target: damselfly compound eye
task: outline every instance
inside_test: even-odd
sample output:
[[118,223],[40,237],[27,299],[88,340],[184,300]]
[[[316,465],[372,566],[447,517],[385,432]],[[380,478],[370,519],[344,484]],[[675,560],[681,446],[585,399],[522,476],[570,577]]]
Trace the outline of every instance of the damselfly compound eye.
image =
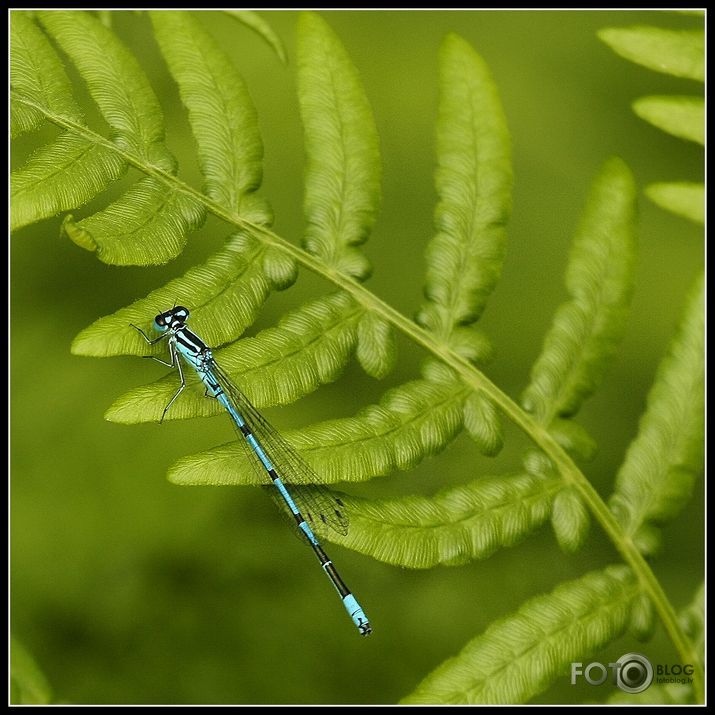
[[184,323],[189,317],[190,313],[188,309],[182,306],[176,306],[172,311],[175,318],[180,320]]
[[155,317],[154,322],[154,326],[157,331],[165,331],[167,327],[167,313],[160,313]]

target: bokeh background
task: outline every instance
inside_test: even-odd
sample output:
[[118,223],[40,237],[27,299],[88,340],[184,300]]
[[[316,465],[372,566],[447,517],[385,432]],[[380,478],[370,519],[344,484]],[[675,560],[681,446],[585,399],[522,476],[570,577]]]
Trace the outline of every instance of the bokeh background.
[[[228,232],[217,220],[208,220],[180,258],[166,266],[146,269],[109,267],[59,235],[59,216],[18,232],[11,238],[11,624],[14,633],[34,655],[59,701],[83,703],[392,703],[411,691],[424,676],[492,622],[561,582],[617,560],[617,554],[596,525],[581,553],[564,556],[546,526],[522,544],[466,566],[419,571],[396,569],[333,545],[331,555],[368,612],[376,630],[369,640],[358,638],[309,551],[301,547],[259,489],[175,487],[165,480],[166,469],[179,457],[230,440],[233,432],[224,418],[134,426],[108,424],[102,414],[119,394],[163,374],[163,367],[134,358],[88,359],[70,355],[72,337],[91,322],[137,299],[213,252]],[[496,359],[486,372],[508,395],[519,396],[556,307],[564,299],[563,274],[570,242],[591,181],[605,158],[617,153],[630,165],[641,188],[653,180],[703,180],[702,149],[660,132],[633,115],[629,102],[642,95],[699,93],[703,86],[646,70],[617,57],[595,37],[598,28],[645,23],[674,28],[698,26],[698,18],[662,12],[353,12],[321,12],[340,37],[362,76],[379,129],[384,166],[384,203],[379,222],[365,250],[376,267],[368,287],[410,316],[421,301],[424,249],[432,233],[434,148],[438,49],[445,34],[454,30],[470,41],[489,65],[499,88],[512,136],[515,178],[513,211],[503,277],[480,324],[496,345]],[[628,333],[602,388],[586,405],[579,419],[599,442],[600,452],[585,473],[607,497],[625,448],[633,437],[658,361],[666,349],[688,287],[703,261],[703,230],[654,206],[641,194],[638,275]],[[265,194],[274,205],[278,234],[300,241],[304,153],[292,62],[285,68],[260,38],[220,13],[204,12],[200,17],[242,71],[258,110],[265,147]],[[414,471],[366,483],[358,491],[367,495],[422,493],[515,467],[527,441],[509,426],[505,451],[494,461],[481,457],[465,435]],[[351,364],[341,380],[292,406],[265,411],[277,426],[287,428],[354,413],[390,387],[416,376],[422,353],[402,339],[397,371],[379,383]],[[200,186],[194,145],[176,91],[162,63],[143,13],[116,12],[113,26],[143,64],[165,109],[169,145],[179,159],[182,177]],[[703,574],[703,505],[701,481],[688,508],[665,532],[664,548],[653,566],[677,609],[688,603]],[[330,288],[303,270],[295,288],[270,298],[255,329],[273,324],[283,311]],[[635,649],[665,663],[678,660],[660,626],[648,645],[623,637],[600,660]],[[566,676],[536,700],[545,703],[604,699],[611,691],[570,686]],[[265,13],[294,58],[296,12]],[[12,160],[20,163],[34,142],[19,142]],[[85,210],[102,206],[111,192]]]

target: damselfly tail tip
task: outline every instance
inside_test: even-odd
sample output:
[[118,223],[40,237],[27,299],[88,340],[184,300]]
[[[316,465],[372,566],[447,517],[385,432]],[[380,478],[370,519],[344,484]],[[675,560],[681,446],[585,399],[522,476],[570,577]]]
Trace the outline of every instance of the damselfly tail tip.
[[343,598],[343,602],[346,609],[359,631],[361,635],[365,636],[370,634],[372,632],[372,628],[364,612],[352,594],[348,593]]
[[368,621],[365,621],[358,624],[359,633],[363,636],[369,636],[372,632],[372,627]]

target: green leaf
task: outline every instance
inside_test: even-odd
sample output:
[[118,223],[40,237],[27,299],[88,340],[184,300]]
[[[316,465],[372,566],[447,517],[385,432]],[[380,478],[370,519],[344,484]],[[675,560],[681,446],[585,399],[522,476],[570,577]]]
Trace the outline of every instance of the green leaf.
[[152,11],[151,16],[157,41],[171,72],[179,87],[182,100],[188,110],[191,127],[197,142],[200,165],[205,180],[204,193],[221,206],[249,221],[261,224],[271,224],[272,214],[265,200],[253,194],[262,182],[263,146],[259,132],[256,112],[242,78],[226,55],[187,11]]
[[282,290],[289,287],[296,281],[298,273],[298,268],[294,259],[284,251],[269,246],[265,251],[263,258],[262,268],[266,276],[273,284],[277,290]]
[[364,370],[370,375],[377,378],[381,378],[387,375],[393,369],[396,359],[396,349],[394,333],[390,324],[373,312],[366,312],[361,319],[358,326],[358,344],[356,356]]
[[464,402],[464,426],[483,454],[490,456],[494,456],[500,452],[503,445],[503,428],[500,415],[494,403],[480,393],[472,392]]
[[182,251],[189,233],[198,228],[203,223],[206,214],[205,207],[190,195],[171,189],[152,177],[144,177],[128,189],[124,195],[104,210],[78,222],[70,214],[65,218],[62,228],[73,241],[87,250],[96,251],[99,258],[105,263],[117,265],[154,265],[168,262]]
[[[297,450],[325,484],[346,481],[362,481],[394,471],[410,469],[427,457],[440,451],[458,434],[462,426],[462,409],[467,390],[457,382],[436,384],[425,380],[416,380],[390,390],[384,395],[379,404],[366,407],[353,417],[325,421],[296,431],[285,431],[283,435],[288,443]],[[232,442],[210,450],[182,458],[170,470],[168,479],[176,483],[190,485],[259,484],[260,480],[248,460],[241,444]]]
[[631,621],[629,627],[630,632],[639,640],[646,641],[652,637],[656,624],[656,617],[652,600],[647,594],[641,593],[634,603],[631,615]]
[[554,464],[544,452],[539,449],[531,448],[526,451],[522,459],[524,467],[528,473],[537,476],[554,476],[557,472]]
[[493,356],[493,351],[491,342],[487,336],[481,331],[471,326],[466,327],[455,327],[451,332],[449,339],[449,348],[462,357],[479,366],[485,365],[491,361]]
[[[338,378],[352,353],[357,339],[357,327],[362,311],[347,294],[340,292],[310,302],[286,315],[277,326],[261,331],[257,336],[242,339],[215,353],[216,359],[223,369],[257,407],[262,407],[293,402],[325,384]],[[178,388],[179,382],[175,370],[155,382],[135,388],[118,398],[105,415],[108,420],[123,423],[133,423],[159,420],[166,406]],[[192,373],[185,376],[194,389],[185,391],[166,416],[168,420],[220,414],[224,410],[217,401],[206,398],[203,387]]]
[[[634,694],[618,691],[608,698],[608,704],[631,704],[644,705],[697,704],[692,684],[682,683],[669,683],[663,684],[653,683],[643,692]],[[701,582],[692,602],[678,614],[678,620],[683,631],[693,644],[695,649],[695,658],[697,665],[702,668],[704,663],[704,632],[705,628],[704,617],[704,582]],[[643,593],[636,599],[636,604],[650,603]],[[654,622],[642,635],[648,636],[654,625]],[[650,616],[653,617],[652,604],[645,607],[650,610]],[[648,619],[647,609],[641,618]],[[636,605],[634,612],[634,619],[636,609],[643,606]]]
[[319,257],[331,268],[361,281],[370,274],[369,262],[356,246],[366,241],[374,224],[380,203],[380,159],[377,132],[371,110],[357,72],[338,38],[323,20],[315,13],[302,13],[298,25],[298,90],[301,114],[305,130],[307,161],[305,185],[304,211],[307,223],[304,240],[305,249]]
[[654,183],[646,187],[645,193],[653,202],[665,209],[700,224],[704,224],[705,200],[704,185],[699,183],[675,182],[677,183]]
[[704,146],[705,126],[705,104],[703,98],[688,96],[650,96],[636,99],[632,105],[635,113],[641,118],[666,132],[678,137],[696,142]]
[[459,432],[462,426],[463,401],[468,391],[458,382],[438,384],[423,380],[415,380],[389,390],[381,399],[379,404],[365,407],[355,417],[326,421],[289,434],[292,443],[307,459],[326,482],[359,481],[401,470],[411,469],[424,459],[443,450]]
[[45,37],[27,12],[13,11],[10,15],[11,68],[10,79],[12,96],[11,109],[11,137],[37,128],[46,118],[45,112],[83,125],[83,116],[72,95],[71,85],[59,58]]
[[497,91],[486,64],[467,42],[455,34],[450,34],[443,43],[440,56],[440,104],[437,128],[437,156],[436,187],[440,199],[435,214],[436,234],[428,246],[425,294],[428,300],[419,315],[418,322],[446,340],[455,326],[469,324],[478,320],[500,275],[505,251],[505,225],[510,212],[512,183],[509,134]]
[[[661,524],[672,520],[689,500],[695,478],[703,471],[704,413],[704,285],[701,273],[690,292],[677,333],[659,367],[647,401],[647,408],[641,419],[638,434],[629,447],[623,464],[616,477],[616,489],[610,501],[611,508],[627,534],[638,544],[637,533],[648,522]],[[645,553],[652,553],[652,544]]]
[[544,424],[548,424],[556,416],[566,417],[574,415],[598,386],[624,332],[632,289],[636,249],[634,228],[635,188],[631,173],[622,161],[614,158],[607,162],[593,184],[584,216],[574,239],[566,275],[566,285],[571,298],[558,309],[540,355],[531,371],[531,381],[522,396],[522,404]]
[[277,326],[261,331],[256,336],[240,340],[218,353],[218,360],[234,381],[256,406],[262,407],[287,404],[305,396],[323,385],[334,381],[340,376],[354,349],[357,338],[357,325],[364,310],[345,293],[338,292],[310,301],[285,315]]
[[150,166],[172,173],[175,167],[173,158],[164,145],[164,126],[161,108],[146,76],[135,58],[122,44],[114,33],[103,25],[97,18],[85,12],[51,10],[36,13],[42,24],[71,59],[86,82],[91,95],[112,130],[114,143],[121,149]]
[[567,552],[575,552],[582,546],[588,533],[589,525],[589,513],[579,494],[576,490],[569,488],[561,491],[554,500],[551,518],[552,527],[561,548]]
[[[87,83],[91,95],[111,128],[113,141],[119,149],[141,163],[143,170],[156,169],[174,175],[176,163],[164,143],[164,120],[159,103],[137,61],[102,22],[86,12],[39,12],[42,23],[72,60]],[[96,250],[99,258],[105,262],[123,265],[147,265],[164,263],[178,255],[184,247],[188,233],[202,224],[206,210],[189,193],[181,193],[163,180],[149,176],[139,181],[106,209],[78,223],[70,217],[64,224],[65,231],[75,243],[89,250]]]
[[643,524],[632,537],[633,542],[636,547],[641,553],[653,555],[657,553],[660,549],[661,543],[661,537],[660,530],[656,527],[650,524]]
[[280,60],[285,65],[288,61],[284,46],[281,40],[266,21],[254,11],[242,10],[231,10],[227,9],[223,11],[262,37],[274,51]]
[[646,26],[636,26],[628,28],[607,28],[598,32],[598,37],[607,44],[619,55],[631,61],[656,71],[671,75],[704,81],[704,33],[700,30],[670,30]]
[[20,169],[11,174],[11,231],[86,203],[124,173],[128,167],[116,152],[100,144],[95,144],[75,134],[63,133],[54,141],[39,148]]
[[589,435],[585,429],[570,419],[560,419],[556,418],[549,424],[549,431],[556,441],[568,452],[574,456],[589,462],[595,457],[597,450],[597,445],[594,439]]
[[79,355],[102,357],[126,354],[134,355],[165,354],[166,345],[150,347],[132,327],[132,323],[151,333],[153,316],[173,305],[184,304],[191,312],[191,325],[210,346],[218,346],[236,338],[255,321],[259,310],[275,286],[266,276],[262,266],[266,248],[258,241],[245,235],[234,235],[229,238],[224,248],[209,258],[204,264],[191,268],[182,276],[151,292],[147,297],[121,309],[112,315],[101,318],[77,335],[72,345],[72,353]]
[[[633,705],[695,705],[697,700],[691,683],[654,683],[641,693],[625,693],[619,690],[607,699],[609,704]],[[686,635],[693,643],[696,648],[694,662],[702,669],[705,655],[704,644],[705,608],[704,595],[704,583],[701,583],[692,602],[677,615],[680,625]],[[650,638],[655,625],[652,602],[642,593],[636,600],[632,618],[631,629],[636,631],[636,636]],[[642,614],[638,614],[639,609],[643,609]]]
[[548,519],[554,494],[563,486],[558,479],[544,479],[525,474],[481,478],[461,486],[445,488],[432,497],[414,496],[372,500],[341,494],[340,498],[350,518],[350,527],[347,535],[341,536],[330,530],[321,528],[321,533],[332,541],[384,562],[399,566],[418,569],[432,568],[437,565],[461,565],[473,559],[486,559],[498,549],[515,545]]
[[629,569],[623,566],[613,566],[601,571],[594,571],[576,580],[559,585],[551,594],[534,598],[524,604],[517,612],[494,623],[481,635],[472,640],[456,657],[447,660],[423,680],[414,692],[402,700],[402,704],[492,704],[523,703],[543,691],[566,672],[571,662],[583,660],[619,636],[626,628],[632,602],[638,593],[638,586]]
[[33,658],[20,642],[11,636],[10,645],[10,678],[11,692],[10,701],[12,705],[44,705],[51,703],[52,693],[46,678]]

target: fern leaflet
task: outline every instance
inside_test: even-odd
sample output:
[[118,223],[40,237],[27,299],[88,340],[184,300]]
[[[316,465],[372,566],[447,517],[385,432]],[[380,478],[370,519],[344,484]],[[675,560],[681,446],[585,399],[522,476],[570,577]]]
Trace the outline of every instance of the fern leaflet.
[[[685,31],[673,31],[652,27],[642,26],[630,28],[608,28],[599,32],[599,37],[616,52],[625,58],[660,72],[703,82],[705,73],[704,59],[704,34],[703,30]],[[686,96],[661,96],[640,98],[632,104],[637,115],[672,135],[704,144],[705,107],[704,100],[698,97]],[[665,209],[700,224],[704,224],[704,185],[692,183],[656,183],[646,187],[646,193],[653,202]]]
[[446,342],[456,326],[471,324],[478,320],[500,275],[505,249],[505,225],[510,211],[511,185],[510,142],[505,120],[497,92],[485,63],[461,37],[451,34],[443,43],[440,56],[440,86],[441,92],[437,134],[438,167],[436,173],[436,184],[440,199],[435,215],[437,233],[428,246],[425,292],[428,300],[417,318],[419,322]]
[[307,222],[304,243],[306,250],[322,259],[326,265],[337,271],[362,280],[371,272],[367,260],[355,247],[366,240],[374,223],[380,200],[380,162],[377,133],[371,111],[356,71],[340,42],[327,25],[316,13],[305,13],[300,17],[298,29],[298,88],[308,159],[305,182],[304,210]]
[[594,183],[584,217],[573,244],[565,281],[572,299],[560,307],[545,341],[543,350],[532,370],[531,381],[521,398],[525,408],[536,415],[547,426],[555,416],[570,417],[577,412],[585,399],[590,396],[601,382],[606,366],[622,337],[632,288],[635,255],[634,211],[635,189],[631,173],[620,160],[614,159],[606,164]]
[[626,531],[643,553],[651,554],[658,548],[660,537],[649,524],[667,522],[677,515],[690,496],[694,479],[702,471],[704,425],[704,340],[703,330],[704,284],[702,274],[692,288],[678,332],[660,366],[648,399],[648,407],[641,420],[638,436],[631,444],[616,478],[616,489],[610,501],[611,507]]
[[546,689],[575,660],[593,653],[622,633],[626,626],[632,601],[638,593],[638,587],[628,568],[621,566],[613,566],[601,571],[592,572],[577,580],[560,585],[550,594],[534,598],[522,606],[518,612],[492,624],[484,633],[473,640],[458,655],[442,664],[421,683],[414,692],[403,700],[402,704],[493,704],[522,703]]
[[324,536],[335,542],[384,562],[404,567],[422,569],[431,568],[439,564],[454,566],[476,559],[485,559],[499,549],[515,545],[549,518],[553,497],[563,486],[560,480],[523,474],[483,477],[468,484],[443,489],[431,497],[413,496],[390,499],[370,500],[341,494],[340,499],[353,516],[348,534],[340,536],[323,531]]
[[[180,12],[150,12],[155,37],[187,110],[203,178],[203,193],[182,183],[165,142],[161,107],[138,63],[108,27],[109,20],[84,13],[39,12],[38,21],[79,72],[110,131],[97,132],[86,125],[59,56],[30,15],[13,13],[12,136],[35,130],[47,119],[62,129],[58,137],[42,147],[11,178],[14,228],[78,207],[104,190],[131,166],[145,174],[105,209],[78,220],[66,215],[62,228],[71,239],[109,263],[145,265],[171,260],[210,212],[232,227],[223,249],[142,299],[96,322],[76,337],[72,351],[86,355],[145,354],[147,348],[130,323],[148,329],[154,314],[179,301],[192,309],[192,325],[216,351],[218,361],[259,407],[289,403],[338,378],[353,355],[370,376],[387,375],[396,361],[394,326],[431,352],[420,377],[387,390],[379,401],[356,414],[285,434],[327,484],[362,481],[412,467],[442,450],[465,428],[485,455],[497,455],[503,443],[503,412],[537,443],[524,457],[524,473],[485,478],[441,489],[436,495],[371,500],[341,494],[353,517],[348,536],[327,535],[343,545],[385,562],[413,568],[460,564],[512,545],[550,519],[560,545],[568,551],[581,547],[593,512],[636,573],[622,566],[591,574],[525,604],[519,612],[500,621],[428,677],[407,702],[521,702],[546,688],[569,661],[602,647],[628,627],[642,638],[653,632],[656,611],[682,654],[690,648],[685,632],[697,641],[697,616],[676,623],[665,595],[640,554],[651,554],[658,539],[654,524],[673,517],[687,498],[700,461],[702,399],[702,281],[690,301],[684,324],[659,372],[640,431],[619,474],[611,513],[571,459],[593,457],[595,441],[571,419],[599,385],[621,338],[632,287],[635,246],[633,226],[634,182],[621,160],[609,160],[597,178],[571,252],[566,279],[569,299],[558,311],[524,393],[522,410],[474,367],[491,359],[490,342],[475,326],[501,273],[511,187],[509,136],[497,92],[484,62],[463,39],[451,34],[441,48],[437,150],[435,234],[428,247],[425,299],[414,323],[390,308],[362,286],[372,269],[360,246],[373,230],[380,203],[380,155],[375,122],[357,72],[337,37],[317,14],[302,14],[298,31],[298,87],[307,156],[304,251],[271,233],[272,211],[257,191],[261,185],[263,147],[249,93],[233,64],[192,15]],[[180,459],[168,476],[177,484],[257,484],[240,446],[234,443]],[[270,292],[288,287],[296,280],[297,262],[312,269],[341,289],[310,300],[255,336],[238,339],[255,320]],[[668,72],[696,77],[698,33],[659,35],[641,30],[626,37],[607,36],[641,63],[651,62],[654,37],[667,43]],[[698,98],[645,98],[635,108],[650,122],[686,139],[702,141]],[[109,420],[132,423],[158,419],[177,386],[175,374],[121,396],[106,414]],[[170,420],[217,414],[220,410],[195,379],[169,413]],[[280,55],[280,43],[256,14],[234,10],[235,17],[262,35]],[[696,190],[680,204],[693,216]]]
[[599,37],[621,56],[655,71],[700,81],[704,81],[704,33],[700,30],[676,31],[647,26],[637,26],[629,28],[610,28],[599,31]]
[[703,184],[688,182],[657,182],[646,187],[645,193],[655,203],[665,209],[700,224],[704,224],[705,216],[705,196]]

